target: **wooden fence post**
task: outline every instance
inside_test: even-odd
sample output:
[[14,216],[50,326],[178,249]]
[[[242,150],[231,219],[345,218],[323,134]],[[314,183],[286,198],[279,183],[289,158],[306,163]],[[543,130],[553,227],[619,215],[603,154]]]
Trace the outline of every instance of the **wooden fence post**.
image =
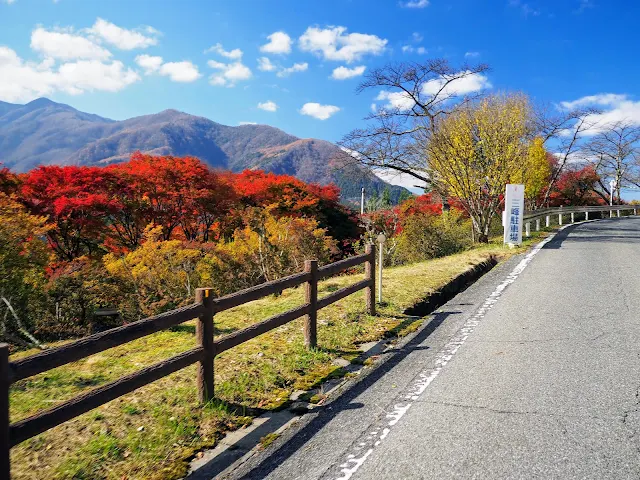
[[198,288],[196,291],[196,302],[204,304],[205,310],[199,317],[196,326],[196,335],[198,343],[204,350],[203,358],[199,363],[197,380],[200,402],[204,403],[208,402],[214,398],[214,361],[215,353],[214,349],[213,298],[213,289],[209,288]]
[[317,319],[318,265],[317,260],[305,260],[305,272],[310,273],[310,278],[305,285],[305,302],[310,306],[309,314],[305,315],[304,326],[304,332],[305,346],[310,349],[317,347]]
[[365,252],[369,257],[365,264],[365,277],[369,282],[369,286],[365,289],[366,297],[366,305],[367,311],[371,316],[376,315],[375,298],[375,246],[372,244],[367,244],[366,247]]
[[0,436],[0,478],[10,479],[10,444],[9,429],[10,425],[9,404],[9,393],[10,381],[9,376],[10,372],[9,367],[9,345],[5,343],[0,343]]

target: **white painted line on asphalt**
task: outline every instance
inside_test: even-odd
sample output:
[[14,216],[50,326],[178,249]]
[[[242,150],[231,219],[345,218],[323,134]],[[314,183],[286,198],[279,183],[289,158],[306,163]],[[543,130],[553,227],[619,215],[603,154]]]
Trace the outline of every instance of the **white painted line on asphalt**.
[[[468,319],[456,334],[444,347],[438,354],[435,361],[435,368],[429,368],[420,373],[415,381],[401,397],[403,401],[394,405],[393,410],[386,415],[385,425],[382,429],[382,434],[378,429],[371,431],[364,441],[359,443],[352,453],[348,454],[345,462],[339,465],[341,474],[334,480],[349,480],[364,463],[374,450],[389,434],[391,427],[395,426],[411,407],[412,401],[416,401],[452,358],[485,316],[488,311],[493,307],[508,286],[513,283],[529,264],[533,258],[548,242],[554,238],[555,234],[538,243],[516,266],[509,274],[504,281],[499,284],[473,316]],[[357,451],[367,445],[371,446],[363,453]],[[559,231],[569,226],[569,224],[559,230]]]

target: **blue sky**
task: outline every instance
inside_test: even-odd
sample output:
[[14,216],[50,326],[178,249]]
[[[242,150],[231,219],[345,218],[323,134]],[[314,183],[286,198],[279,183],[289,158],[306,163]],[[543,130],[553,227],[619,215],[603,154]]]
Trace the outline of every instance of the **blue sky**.
[[[636,98],[640,73],[637,21],[640,16],[640,2],[592,0],[534,1],[514,0],[414,0],[410,1],[328,0],[314,2],[272,1],[67,0],[0,0],[0,62],[18,64],[11,75],[0,73],[0,100],[22,103],[43,95],[83,110],[119,120],[173,108],[231,125],[246,122],[267,123],[301,137],[316,137],[334,141],[361,122],[375,100],[375,91],[355,95],[360,76],[339,80],[329,78],[335,69],[355,75],[390,61],[445,57],[455,64],[484,61],[492,68],[485,81],[495,90],[522,90],[538,100],[559,103],[607,93],[618,94],[619,103],[604,106],[614,111],[623,99],[632,115],[640,114]],[[274,32],[283,32],[267,51],[260,51]],[[268,58],[273,71],[260,71],[259,58]],[[308,102],[306,111],[324,119],[299,113]],[[283,71],[297,64],[296,71]]]

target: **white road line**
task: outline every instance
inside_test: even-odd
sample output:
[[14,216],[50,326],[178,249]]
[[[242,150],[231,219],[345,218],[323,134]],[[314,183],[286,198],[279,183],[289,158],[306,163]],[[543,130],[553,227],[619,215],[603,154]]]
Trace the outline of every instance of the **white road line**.
[[[426,369],[417,376],[415,381],[404,393],[402,402],[395,405],[391,413],[386,414],[385,426],[371,431],[364,441],[359,443],[340,465],[340,476],[331,478],[338,480],[349,480],[371,455],[375,447],[379,446],[388,435],[392,427],[396,425],[411,407],[413,401],[417,400],[457,352],[487,313],[495,304],[509,285],[513,283],[529,264],[533,258],[555,235],[552,235],[538,244],[520,261],[503,282],[499,284],[473,316],[469,318],[455,335],[436,356],[435,367]],[[362,454],[363,448],[367,445],[371,446]],[[562,230],[570,225],[566,225]]]

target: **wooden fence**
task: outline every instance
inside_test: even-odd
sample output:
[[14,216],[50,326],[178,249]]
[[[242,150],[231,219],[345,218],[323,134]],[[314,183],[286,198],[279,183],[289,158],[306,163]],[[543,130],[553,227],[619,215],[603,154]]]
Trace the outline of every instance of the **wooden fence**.
[[[195,303],[188,306],[89,336],[17,361],[9,362],[9,346],[0,343],[0,478],[10,479],[10,448],[24,441],[136,389],[198,362],[197,382],[200,400],[205,403],[214,397],[214,359],[216,355],[278,327],[304,316],[304,331],[305,345],[311,349],[317,346],[317,311],[362,289],[366,289],[366,306],[368,314],[375,315],[375,248],[367,244],[366,253],[318,268],[317,260],[306,261],[304,272],[263,284],[220,298],[213,298],[212,289],[206,288],[197,289]],[[169,328],[195,318],[199,319],[196,326],[197,347],[108,384],[91,390],[56,406],[14,423],[10,423],[9,410],[9,388],[13,383],[134,340]],[[305,303],[298,307],[214,340],[214,314],[303,284],[305,285]],[[365,264],[365,279],[318,299],[318,281],[360,264]]]

